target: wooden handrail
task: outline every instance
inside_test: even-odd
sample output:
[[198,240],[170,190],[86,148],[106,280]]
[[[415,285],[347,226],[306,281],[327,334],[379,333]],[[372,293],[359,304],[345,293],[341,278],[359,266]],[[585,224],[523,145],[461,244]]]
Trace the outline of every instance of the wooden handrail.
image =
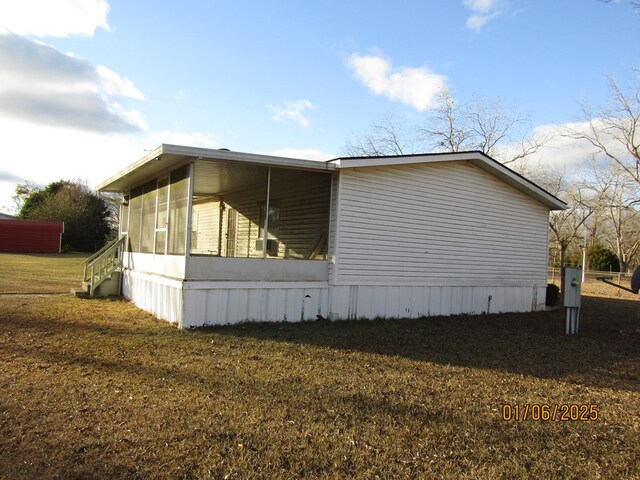
[[121,238],[117,238],[106,244],[100,249],[89,257],[89,258],[84,261],[84,264],[88,264],[90,263],[99,256],[107,250],[115,243],[121,240],[124,237],[119,237]]
[[84,282],[89,283],[89,294],[91,296],[97,287],[106,279],[110,277],[113,272],[121,270],[122,264],[122,256],[117,253],[122,250],[127,235],[123,236],[111,242],[93,255],[84,262]]

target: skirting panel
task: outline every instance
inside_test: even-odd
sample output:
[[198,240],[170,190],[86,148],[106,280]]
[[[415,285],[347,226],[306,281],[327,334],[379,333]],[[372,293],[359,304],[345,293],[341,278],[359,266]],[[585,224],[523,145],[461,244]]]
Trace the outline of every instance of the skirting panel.
[[536,311],[545,309],[545,287],[458,287],[446,286],[442,287],[426,286],[331,286],[330,320],[353,319],[394,318],[413,318],[462,314],[477,314]]
[[183,291],[185,311],[183,328],[213,325],[233,324],[248,321],[280,321],[293,322],[318,319],[318,315],[326,318],[328,314],[328,285],[324,282],[316,282],[316,287],[310,284],[297,286],[291,282],[264,282],[259,286],[254,282],[230,282],[225,286],[214,288],[187,288]]
[[135,303],[138,307],[151,313],[158,318],[166,320],[172,323],[176,323],[182,328],[181,322],[183,313],[182,290],[182,282],[175,280],[171,280],[164,277],[125,270],[123,273],[123,281],[122,286],[123,296]]
[[278,321],[293,322],[315,320],[320,317],[337,320],[388,318],[413,318],[464,314],[475,315],[493,313],[538,311],[545,308],[545,286],[500,287],[396,286],[334,285],[330,287],[327,282],[231,282],[181,281],[155,275],[124,270],[123,275],[123,295],[141,308],[182,328],[241,323],[247,321]]

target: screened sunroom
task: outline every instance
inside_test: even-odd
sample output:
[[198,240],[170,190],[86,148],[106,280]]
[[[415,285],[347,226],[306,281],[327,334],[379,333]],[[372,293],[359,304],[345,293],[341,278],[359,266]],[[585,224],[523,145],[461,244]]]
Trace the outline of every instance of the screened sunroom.
[[178,321],[184,316],[184,290],[200,291],[202,301],[206,301],[205,290],[255,289],[255,285],[246,282],[260,282],[260,288],[296,288],[305,282],[304,288],[327,288],[329,224],[333,165],[319,162],[169,145],[163,145],[130,167],[97,187],[103,191],[117,191],[123,194],[119,232],[126,238],[123,277],[123,294],[162,318]]
[[[127,236],[127,251],[132,259],[143,258],[140,254],[152,255],[157,271],[165,256],[194,257],[194,261],[183,263],[193,265],[196,261],[206,263],[183,272],[175,270],[171,272],[178,278],[222,279],[220,272],[215,271],[216,262],[222,259],[303,260],[309,261],[326,260],[328,237],[331,181],[330,166],[319,162],[300,161],[294,166],[263,165],[230,158],[210,158],[188,156],[184,158],[168,158],[169,167],[157,172],[149,168],[152,177],[125,190],[120,223],[121,234]],[[182,261],[168,258],[167,262],[181,269]],[[235,275],[225,269],[227,279],[235,279]],[[251,278],[258,279],[264,275],[254,271]],[[220,151],[221,156],[230,157],[231,152]],[[173,155],[165,153],[157,162]],[[242,279],[248,278],[245,273],[237,272]],[[304,163],[305,169],[300,169],[299,163]]]

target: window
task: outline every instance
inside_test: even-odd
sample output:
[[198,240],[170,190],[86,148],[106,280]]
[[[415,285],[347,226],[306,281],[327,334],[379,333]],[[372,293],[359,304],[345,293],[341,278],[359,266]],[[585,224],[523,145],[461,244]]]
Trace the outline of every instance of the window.
[[167,254],[184,255],[186,250],[186,237],[188,210],[189,180],[189,166],[186,166],[172,172],[171,171],[169,185],[169,216],[168,243]]
[[142,208],[140,250],[141,253],[153,253],[154,243],[155,227],[157,187],[156,181],[155,180],[146,183],[143,187],[144,193],[143,192]]
[[140,252],[140,241],[141,225],[142,211],[143,189],[142,187],[137,187],[132,190],[129,208],[129,220],[128,231],[130,252]]
[[155,230],[155,254],[166,254],[166,245],[168,217],[169,191],[169,178],[159,179],[157,183],[157,204]]
[[171,173],[170,178],[155,179],[131,191],[130,198],[127,206],[123,205],[122,212],[128,211],[128,222],[123,218],[121,227],[123,232],[128,228],[130,251],[134,252],[164,254],[185,254],[189,177],[189,167],[186,166]]

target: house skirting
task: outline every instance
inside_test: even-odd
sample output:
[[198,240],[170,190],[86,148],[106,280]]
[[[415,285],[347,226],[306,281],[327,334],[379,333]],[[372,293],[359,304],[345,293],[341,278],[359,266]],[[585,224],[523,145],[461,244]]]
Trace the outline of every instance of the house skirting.
[[149,312],[161,319],[178,324],[182,329],[183,309],[182,281],[165,277],[159,275],[137,272],[124,268],[122,275],[122,293],[124,297],[130,300],[140,308]]
[[539,311],[545,309],[546,286],[383,286],[348,285],[348,286],[331,286],[331,304],[329,318],[333,320],[345,319],[398,318],[415,318],[435,316],[445,316],[462,314],[475,315],[494,313]]
[[545,286],[389,286],[331,285],[327,282],[302,282],[194,281],[173,279],[157,275],[126,270],[123,274],[123,295],[141,308],[160,318],[176,324],[181,328],[191,328],[210,325],[234,324],[249,321],[312,321],[322,318],[341,320],[384,318],[414,318],[463,314],[476,315],[493,313],[538,311],[545,308]]
[[321,316],[326,318],[328,314],[328,294],[329,288],[327,282],[205,282],[193,281],[184,283],[183,297],[184,307],[184,319],[183,326],[187,328],[208,325],[234,324],[245,321],[288,321],[292,322],[314,320]]

